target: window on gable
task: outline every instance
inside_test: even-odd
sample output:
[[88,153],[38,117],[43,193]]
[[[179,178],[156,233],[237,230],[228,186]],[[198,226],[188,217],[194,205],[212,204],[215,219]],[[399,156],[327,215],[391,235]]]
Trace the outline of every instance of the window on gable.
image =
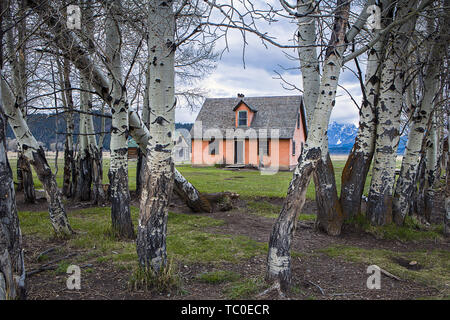
[[292,155],[295,155],[296,154],[296,150],[295,149],[296,145],[294,140],[292,140]]
[[212,155],[216,155],[218,152],[218,144],[216,140],[214,139],[216,138],[211,138],[211,140],[209,142],[209,154]]
[[247,126],[247,111],[239,111],[238,114],[238,126]]
[[297,127],[299,130],[300,126],[300,112],[298,112],[297,117]]

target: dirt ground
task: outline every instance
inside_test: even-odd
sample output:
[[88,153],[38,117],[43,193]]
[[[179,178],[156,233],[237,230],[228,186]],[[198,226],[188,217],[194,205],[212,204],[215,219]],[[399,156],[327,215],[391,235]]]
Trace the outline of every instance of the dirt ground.
[[[316,250],[333,245],[345,245],[371,249],[375,248],[392,250],[398,252],[422,249],[449,249],[449,242],[404,243],[397,241],[378,240],[371,235],[346,226],[340,237],[331,237],[316,231],[307,224],[303,224],[295,233],[292,244],[292,250],[303,254],[292,258],[292,277],[295,290],[289,295],[290,299],[315,299],[336,300],[359,299],[412,299],[435,296],[439,294],[437,289],[406,280],[398,281],[386,276],[382,277],[382,286],[380,290],[369,290],[366,286],[367,276],[367,265],[332,258]],[[82,273],[82,290],[67,290],[66,285],[67,275],[46,271],[28,276],[28,299],[193,299],[227,299],[223,292],[226,284],[214,284],[199,282],[196,276],[201,273],[219,269],[238,272],[244,279],[263,278],[266,270],[266,257],[261,255],[236,263],[223,263],[219,266],[212,263],[179,264],[178,267],[182,281],[182,292],[169,294],[155,293],[144,291],[132,291],[128,289],[130,273],[125,270],[120,270],[110,264],[93,261],[89,272]],[[205,215],[224,220],[225,224],[218,227],[210,227],[206,232],[247,236],[258,242],[267,243],[275,219],[249,214],[245,200],[236,200],[235,204],[236,208],[231,211],[210,213]],[[26,254],[26,270],[33,270],[43,265],[35,259],[38,255],[47,249],[61,244],[51,240],[45,241],[33,235],[24,235],[23,242]],[[17,200],[18,209],[31,211],[46,210],[46,202],[42,200],[34,205],[24,205],[19,193]],[[174,198],[170,210],[176,212],[189,212],[178,199]],[[279,299],[275,290],[262,295],[254,294],[249,299]],[[315,212],[315,203],[308,201],[305,207],[306,211]],[[276,205],[282,204],[282,198],[267,199],[262,199]],[[79,208],[79,204],[75,206],[67,205],[68,211]],[[78,251],[79,256],[89,252]],[[137,205],[136,198],[133,204]]]

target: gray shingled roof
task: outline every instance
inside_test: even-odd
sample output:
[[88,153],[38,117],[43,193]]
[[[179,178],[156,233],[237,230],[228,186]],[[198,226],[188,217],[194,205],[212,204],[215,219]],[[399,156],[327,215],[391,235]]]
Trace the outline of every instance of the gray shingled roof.
[[[302,100],[302,96],[297,96],[277,96],[233,98],[207,98],[204,103],[191,130],[191,136],[194,137],[194,130],[200,120],[202,124],[202,135],[204,136],[206,130],[213,129],[219,129],[225,138],[226,129],[235,129],[235,113],[233,110],[241,100],[257,111],[249,128],[254,128],[257,133],[259,129],[267,129],[267,134],[270,138],[271,129],[279,129],[279,138],[292,138],[296,125],[297,115]],[[200,134],[199,129],[195,134]]]

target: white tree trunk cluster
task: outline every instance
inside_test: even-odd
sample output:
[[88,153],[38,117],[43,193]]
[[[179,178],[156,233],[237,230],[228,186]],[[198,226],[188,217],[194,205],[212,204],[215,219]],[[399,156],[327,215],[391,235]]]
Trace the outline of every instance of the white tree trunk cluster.
[[24,155],[30,162],[33,166],[44,188],[49,208],[50,219],[53,227],[56,234],[65,236],[73,234],[69,223],[64,206],[61,200],[61,193],[57,186],[56,180],[46,159],[43,149],[38,144],[36,140],[30,131],[20,109],[16,107],[12,93],[3,78],[1,82],[2,98],[5,111],[10,125],[22,150]]
[[[435,107],[434,101],[439,88],[440,55],[443,54],[443,50],[446,46],[445,44],[431,43],[430,46],[429,58],[425,70],[425,75],[423,83],[423,95],[419,105],[414,112],[413,118],[409,130],[408,140],[403,160],[400,174],[396,184],[393,205],[393,213],[394,221],[401,226],[410,209],[411,197],[416,186],[418,171],[421,155],[422,147],[422,143],[427,131],[427,127],[432,115],[433,110]],[[427,164],[430,165],[428,160],[433,160],[427,158]]]
[[[378,124],[376,130],[376,140],[372,176],[368,198],[366,215],[373,225],[384,225],[392,222],[392,203],[397,153],[397,149],[399,140],[400,120],[404,82],[403,80],[405,72],[404,56],[408,42],[408,36],[413,30],[415,25],[416,17],[413,17],[399,27],[396,32],[391,34],[387,40],[385,56],[381,69],[380,92],[381,92],[377,108],[377,116]],[[398,9],[396,15],[398,19],[407,15],[416,5],[416,1],[401,1],[398,5]]]

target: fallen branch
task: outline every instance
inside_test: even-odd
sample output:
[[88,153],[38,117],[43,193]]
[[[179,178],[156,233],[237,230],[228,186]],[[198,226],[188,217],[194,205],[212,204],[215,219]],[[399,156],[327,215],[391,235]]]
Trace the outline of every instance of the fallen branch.
[[311,281],[307,280],[306,280],[307,282],[313,285],[319,289],[322,295],[325,295],[325,293],[323,289],[318,285]]
[[67,255],[66,256],[55,259],[45,264],[44,264],[38,268],[26,273],[28,276],[45,271],[55,269],[58,267],[56,266],[50,266],[62,260],[69,258],[78,254],[79,253],[71,253]]
[[37,256],[36,261],[39,261],[42,256],[55,250],[60,247],[53,247],[51,248],[50,248],[42,252]]
[[402,279],[394,275],[383,269],[379,267],[381,273],[389,277],[398,281],[402,281]]
[[309,223],[305,222],[299,222],[298,221],[297,226],[301,228],[310,229],[314,228],[315,223],[313,222]]

